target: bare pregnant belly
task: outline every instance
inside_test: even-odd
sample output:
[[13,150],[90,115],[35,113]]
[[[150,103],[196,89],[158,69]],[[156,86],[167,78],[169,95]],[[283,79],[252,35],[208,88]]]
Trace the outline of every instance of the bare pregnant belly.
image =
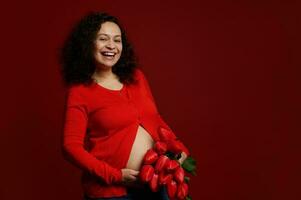
[[153,146],[154,142],[150,134],[140,125],[138,127],[137,134],[132,147],[130,154],[129,159],[126,166],[127,168],[132,169],[139,171],[142,164],[142,163],[144,156],[148,149],[151,149]]

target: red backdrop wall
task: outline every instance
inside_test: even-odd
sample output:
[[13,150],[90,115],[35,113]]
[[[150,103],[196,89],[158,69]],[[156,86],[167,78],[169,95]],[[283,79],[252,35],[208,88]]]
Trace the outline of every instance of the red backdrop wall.
[[300,102],[301,98],[300,69],[300,3],[293,1],[207,1],[188,0],[184,1],[103,1],[99,0],[87,1],[82,0],[70,1],[29,1],[7,3],[1,7],[1,59],[2,63],[1,106],[1,174],[0,199],[5,200],[61,200],[65,199],[81,200],[80,171],[63,159],[61,152],[61,139],[65,95],[58,70],[57,51],[74,22],[90,10],[107,11],[121,19],[135,48],[141,64],[148,78],[161,115],[190,149],[197,161],[198,175],[192,178],[190,192],[194,200],[221,200],[300,199],[299,181],[300,177]]

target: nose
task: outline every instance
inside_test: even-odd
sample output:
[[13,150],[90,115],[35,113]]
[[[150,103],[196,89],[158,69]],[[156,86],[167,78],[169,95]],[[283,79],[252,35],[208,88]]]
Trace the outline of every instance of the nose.
[[107,48],[110,49],[114,49],[115,47],[115,45],[113,41],[109,40],[106,45]]

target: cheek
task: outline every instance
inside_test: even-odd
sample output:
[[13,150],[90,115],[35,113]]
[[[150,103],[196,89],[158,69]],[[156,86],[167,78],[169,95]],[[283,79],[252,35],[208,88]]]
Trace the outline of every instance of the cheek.
[[118,46],[119,51],[121,52],[123,50],[123,46],[124,45],[120,44]]
[[99,49],[97,47],[95,48],[93,53],[95,58],[99,56]]
[[99,51],[103,48],[103,44],[99,43],[96,43],[94,47],[94,54],[95,56],[99,56]]
[[104,47],[105,45],[105,44],[99,41],[95,43],[95,49],[98,50]]

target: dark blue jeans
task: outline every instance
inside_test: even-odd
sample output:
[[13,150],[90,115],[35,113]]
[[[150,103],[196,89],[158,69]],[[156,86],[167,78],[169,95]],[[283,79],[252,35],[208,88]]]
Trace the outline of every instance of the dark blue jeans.
[[101,198],[90,198],[86,196],[84,196],[83,200],[169,200],[169,199],[166,188],[165,186],[160,188],[158,192],[152,192],[148,186],[141,188],[127,188],[127,190],[128,194],[124,196],[119,197]]

